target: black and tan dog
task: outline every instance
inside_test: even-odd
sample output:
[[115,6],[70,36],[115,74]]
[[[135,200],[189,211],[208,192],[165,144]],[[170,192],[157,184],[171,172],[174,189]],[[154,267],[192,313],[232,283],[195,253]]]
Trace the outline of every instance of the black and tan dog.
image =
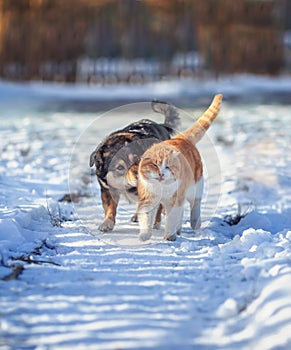
[[[97,178],[100,185],[102,203],[105,213],[105,218],[103,222],[99,227],[99,230],[104,232],[111,231],[114,227],[117,207],[119,202],[120,196],[123,195],[131,201],[137,201],[137,190],[128,183],[125,176],[128,169],[132,166],[136,166],[145,150],[155,143],[171,138],[179,124],[180,120],[178,111],[174,106],[163,102],[153,101],[151,106],[155,112],[162,113],[165,117],[164,123],[160,124],[148,119],[144,119],[129,125],[122,129],[112,133],[102,141],[90,157],[90,168],[95,164]],[[132,219],[134,221],[137,215],[134,215]]]

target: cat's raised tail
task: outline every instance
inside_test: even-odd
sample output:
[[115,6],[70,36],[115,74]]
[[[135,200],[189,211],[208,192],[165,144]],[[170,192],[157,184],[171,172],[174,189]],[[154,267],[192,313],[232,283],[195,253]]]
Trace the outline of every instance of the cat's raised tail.
[[185,137],[194,145],[201,140],[201,139],[219,113],[222,100],[223,96],[222,94],[217,94],[214,98],[210,106],[196,122],[193,126],[192,126],[182,133],[175,136],[174,138],[185,138]]

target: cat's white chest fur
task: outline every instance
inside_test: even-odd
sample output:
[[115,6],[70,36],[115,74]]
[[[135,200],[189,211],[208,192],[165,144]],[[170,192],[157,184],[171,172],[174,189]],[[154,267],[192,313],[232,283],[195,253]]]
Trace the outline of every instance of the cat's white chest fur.
[[181,181],[182,180],[169,181],[171,182],[163,181],[159,181],[154,179],[148,180],[141,178],[140,180],[145,189],[150,193],[155,194],[153,195],[158,196],[162,199],[167,199],[171,197],[178,191]]
[[168,183],[161,183],[162,193],[163,194],[162,197],[166,199],[170,198],[178,191],[181,181],[182,180],[177,180],[172,182],[167,184]]

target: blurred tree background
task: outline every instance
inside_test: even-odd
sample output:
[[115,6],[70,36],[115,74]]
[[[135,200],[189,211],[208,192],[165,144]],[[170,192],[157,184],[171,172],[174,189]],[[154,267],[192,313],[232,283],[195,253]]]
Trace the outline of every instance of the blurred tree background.
[[262,74],[277,74],[288,68],[290,52],[290,39],[284,41],[284,36],[291,27],[291,0],[58,0],[0,0],[0,77],[12,80],[29,80],[33,79],[61,81],[94,81],[98,82],[135,81],[150,79],[159,79],[165,76],[190,76],[209,73],[217,75],[227,73],[246,72]]

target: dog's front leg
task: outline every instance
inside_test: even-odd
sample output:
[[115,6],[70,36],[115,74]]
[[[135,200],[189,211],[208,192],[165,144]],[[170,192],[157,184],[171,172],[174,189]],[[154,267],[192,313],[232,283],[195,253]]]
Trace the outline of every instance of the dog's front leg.
[[99,226],[99,230],[103,232],[108,232],[113,230],[115,223],[116,213],[119,200],[119,194],[113,190],[106,189],[102,187],[101,188],[101,195],[102,203],[105,213],[105,218],[102,224]]

